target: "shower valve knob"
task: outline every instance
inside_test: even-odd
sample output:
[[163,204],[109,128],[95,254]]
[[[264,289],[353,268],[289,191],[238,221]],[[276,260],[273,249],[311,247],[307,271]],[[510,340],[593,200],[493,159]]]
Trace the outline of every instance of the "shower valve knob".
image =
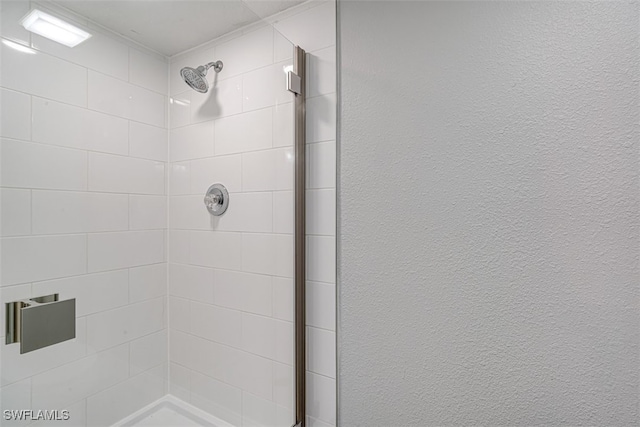
[[229,204],[229,196],[228,192],[225,187],[221,184],[215,184],[210,186],[205,195],[204,199],[204,203],[207,209],[211,214],[215,216],[219,216],[223,214],[227,209]]

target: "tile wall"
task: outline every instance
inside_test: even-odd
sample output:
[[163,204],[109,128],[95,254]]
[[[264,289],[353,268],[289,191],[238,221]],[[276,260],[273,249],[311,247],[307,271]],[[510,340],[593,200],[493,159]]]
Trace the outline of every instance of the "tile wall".
[[[335,425],[335,116],[336,112],[335,61],[335,3],[307,4],[270,19],[273,26],[250,27],[173,58],[170,67],[169,226],[170,392],[236,425],[286,425],[293,420],[293,244],[292,95],[285,90],[285,68],[292,63],[292,42],[306,49],[308,53],[308,221],[308,409],[310,426]],[[206,96],[190,90],[181,79],[178,71],[185,66],[194,67],[217,59],[225,62],[221,74],[208,74],[214,89]],[[224,184],[232,195],[229,209],[223,217],[211,218],[201,201],[208,186],[217,182]]]
[[308,426],[313,427],[335,426],[336,422],[336,350],[335,339],[336,319],[335,312],[336,244],[335,239],[336,225],[336,117],[337,113],[336,82],[336,21],[335,2],[330,1],[302,12],[275,18],[274,27],[289,40],[305,49],[308,53],[307,76],[307,220],[307,401]]
[[[25,31],[17,22],[36,2],[0,2],[1,29],[0,114],[1,298],[2,302],[59,292],[61,299],[76,297],[76,339],[20,356],[19,345],[0,345],[1,409],[69,409],[71,418],[65,425],[108,425],[164,395],[167,389],[166,274],[165,250],[167,214],[166,183],[167,141],[167,60],[111,35],[77,17],[56,9],[52,11],[89,28],[94,36],[74,50]],[[0,332],[2,341],[5,334],[3,310]],[[51,6],[37,5],[40,9],[51,10]]]
[[[54,11],[91,29],[95,36],[73,51],[25,31],[16,23],[30,8],[29,2],[1,2],[2,65],[0,79],[1,118],[1,297],[4,302],[58,291],[62,298],[77,297],[77,339],[19,357],[16,346],[0,346],[2,408],[70,409],[74,425],[108,425],[169,392],[236,425],[286,425],[291,418],[293,397],[292,342],[292,95],[284,90],[284,67],[291,64],[291,41],[305,48],[309,54],[307,95],[308,185],[308,409],[310,426],[335,425],[335,92],[335,2],[308,3],[270,19],[273,26],[253,26],[166,61],[59,9]],[[195,66],[218,58],[226,63],[209,96],[190,91],[177,75],[183,65]],[[212,220],[201,201],[207,187],[218,181],[227,186],[233,199],[226,215]],[[10,47],[11,42],[32,50],[24,53]]]

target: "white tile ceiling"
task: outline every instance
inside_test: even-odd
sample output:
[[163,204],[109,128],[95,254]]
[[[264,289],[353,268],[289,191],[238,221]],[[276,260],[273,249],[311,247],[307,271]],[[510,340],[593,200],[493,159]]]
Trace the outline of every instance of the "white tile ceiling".
[[244,26],[303,2],[303,0],[172,0],[54,0],[52,1],[164,55],[171,56],[206,42]]

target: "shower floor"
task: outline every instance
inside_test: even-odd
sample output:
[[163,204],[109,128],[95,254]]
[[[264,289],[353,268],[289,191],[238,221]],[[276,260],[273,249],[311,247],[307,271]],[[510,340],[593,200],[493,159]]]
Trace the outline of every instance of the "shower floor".
[[205,412],[173,396],[168,395],[143,408],[115,424],[111,427],[193,427],[197,426],[204,427],[233,427],[232,425]]
[[137,426],[143,427],[152,426],[202,426],[202,424],[177,412],[170,408],[162,407],[139,421],[134,425]]

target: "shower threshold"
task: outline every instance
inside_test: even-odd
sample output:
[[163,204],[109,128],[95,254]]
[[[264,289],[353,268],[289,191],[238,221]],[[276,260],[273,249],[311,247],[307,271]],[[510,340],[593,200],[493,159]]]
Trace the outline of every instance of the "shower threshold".
[[112,427],[174,427],[179,426],[189,427],[193,426],[210,427],[233,427],[231,424],[207,413],[190,404],[170,395],[167,395],[152,403],[114,424]]

